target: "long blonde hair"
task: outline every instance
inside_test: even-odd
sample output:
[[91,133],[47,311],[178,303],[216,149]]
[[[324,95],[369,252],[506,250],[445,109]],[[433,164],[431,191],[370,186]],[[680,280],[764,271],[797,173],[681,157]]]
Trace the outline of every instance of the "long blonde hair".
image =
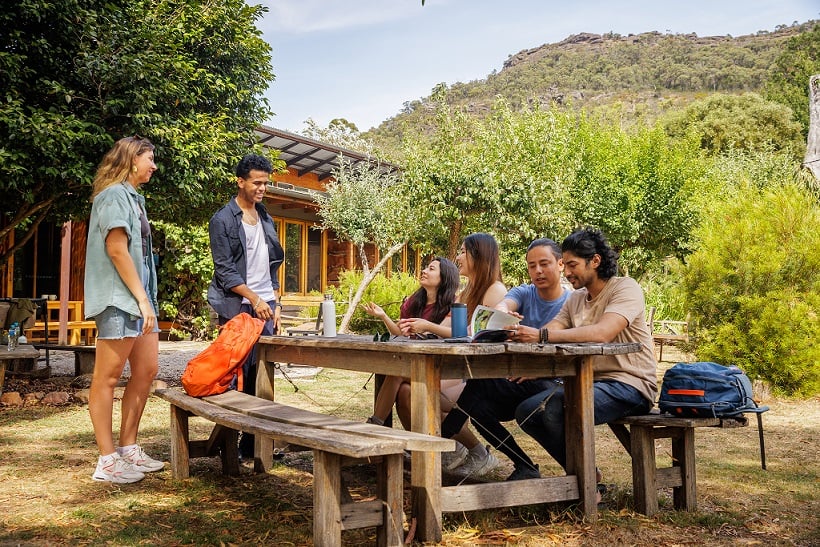
[[136,135],[119,139],[103,158],[97,170],[93,184],[92,200],[102,191],[108,187],[126,180],[132,168],[134,158],[148,151],[153,151],[156,147],[147,139]]

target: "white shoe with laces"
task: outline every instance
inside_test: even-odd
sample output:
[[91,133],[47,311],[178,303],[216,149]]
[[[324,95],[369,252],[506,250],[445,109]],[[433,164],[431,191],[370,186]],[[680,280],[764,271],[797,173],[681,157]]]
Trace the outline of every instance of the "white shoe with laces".
[[121,484],[133,483],[141,480],[145,477],[142,472],[135,469],[118,455],[114,454],[107,462],[100,456],[94,473],[92,476],[93,480]]
[[132,466],[136,470],[143,473],[161,471],[164,467],[164,462],[153,459],[146,454],[141,447],[138,445],[125,453],[120,454],[121,458]]
[[469,453],[468,449],[456,440],[456,450],[449,452],[443,452],[442,457],[441,466],[443,471],[451,472],[463,464],[467,460]]
[[468,456],[464,463],[453,471],[455,474],[465,477],[479,478],[487,474],[497,467],[500,463],[496,457],[490,451],[490,447],[486,445],[486,452],[482,455],[477,455],[472,451],[468,451]]

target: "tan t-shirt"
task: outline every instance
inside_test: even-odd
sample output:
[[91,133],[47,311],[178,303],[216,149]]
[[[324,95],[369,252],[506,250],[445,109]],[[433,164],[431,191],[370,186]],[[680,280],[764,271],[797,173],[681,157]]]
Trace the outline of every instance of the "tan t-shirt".
[[594,380],[616,380],[635,387],[645,398],[654,403],[657,392],[657,362],[654,356],[654,347],[652,337],[645,318],[645,303],[643,291],[634,279],[627,277],[614,277],[607,281],[605,287],[595,299],[587,301],[588,293],[586,287],[572,292],[558,315],[552,320],[559,322],[565,329],[595,324],[604,313],[616,313],[628,320],[628,326],[616,336],[613,343],[639,342],[642,346],[640,352],[627,354],[596,356],[594,367]]

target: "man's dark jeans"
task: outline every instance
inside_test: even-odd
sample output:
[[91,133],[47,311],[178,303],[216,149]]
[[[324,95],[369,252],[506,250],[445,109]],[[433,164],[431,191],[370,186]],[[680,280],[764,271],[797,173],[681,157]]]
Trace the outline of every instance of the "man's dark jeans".
[[457,407],[450,411],[442,423],[442,437],[450,438],[460,431],[468,418],[482,436],[495,448],[510,458],[516,468],[527,467],[534,468],[534,464],[501,422],[514,420],[516,409],[521,402],[536,394],[545,391],[555,383],[549,379],[528,380],[520,383],[506,379],[469,379],[457,402]]
[[[243,364],[243,392],[250,395],[255,395],[255,385],[257,373],[257,357],[256,344],[251,351]],[[252,459],[254,454],[254,438],[253,434],[242,432],[239,443],[239,450],[240,456],[244,459]],[[265,321],[261,335],[271,335],[275,334],[272,320]],[[250,304],[241,304],[240,313],[247,313],[253,317],[257,317],[256,316]],[[219,324],[222,325],[230,319],[228,318],[219,317]],[[275,301],[270,301],[269,303],[272,307]]]
[[[557,385],[526,400],[519,405],[515,413],[516,420],[522,429],[535,439],[566,470],[566,455],[564,413],[564,389],[562,385]],[[594,400],[594,424],[599,425],[627,416],[649,413],[652,404],[639,393],[635,388],[624,383],[610,380],[593,382]]]

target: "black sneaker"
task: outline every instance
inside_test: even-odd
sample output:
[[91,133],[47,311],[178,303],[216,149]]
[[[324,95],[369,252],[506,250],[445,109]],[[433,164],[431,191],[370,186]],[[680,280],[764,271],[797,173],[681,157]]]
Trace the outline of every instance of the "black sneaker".
[[519,467],[515,467],[514,471],[507,477],[506,481],[511,481],[531,479],[541,478],[539,467],[536,463],[534,466],[527,465]]

